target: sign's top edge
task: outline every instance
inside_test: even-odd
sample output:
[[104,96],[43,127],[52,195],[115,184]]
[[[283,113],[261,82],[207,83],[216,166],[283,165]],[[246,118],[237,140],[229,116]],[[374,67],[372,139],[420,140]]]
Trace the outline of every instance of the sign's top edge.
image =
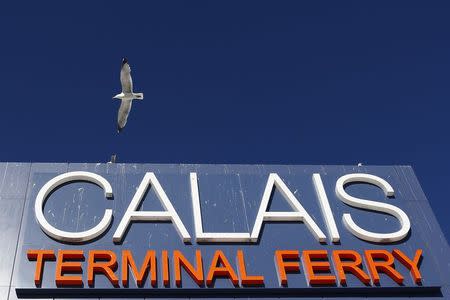
[[[144,165],[172,166],[251,166],[255,167],[260,166],[267,166],[278,167],[289,166],[312,167],[322,166],[333,167],[399,167],[407,167],[412,168],[412,165],[408,164],[365,164],[360,166],[357,164],[301,164],[294,163],[292,164],[286,163],[281,164],[271,163],[253,163],[248,164],[236,163],[164,163],[134,162],[136,163],[128,162],[122,163],[113,163],[114,165],[121,166]],[[42,165],[46,165],[51,164],[56,165],[60,164],[61,165],[65,164],[74,165],[108,165],[112,164],[108,162],[36,162],[0,161],[0,164],[23,164]]]

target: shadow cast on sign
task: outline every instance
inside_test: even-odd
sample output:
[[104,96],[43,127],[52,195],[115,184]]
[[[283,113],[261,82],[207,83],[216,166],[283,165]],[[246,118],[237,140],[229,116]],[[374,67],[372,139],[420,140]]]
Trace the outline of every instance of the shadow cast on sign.
[[374,298],[379,297],[391,298],[398,297],[438,298],[443,296],[442,292],[440,287],[394,287],[372,288],[368,287],[352,288],[333,287],[325,288],[266,288],[262,287],[252,288],[205,288],[153,288],[133,288],[129,289],[123,288],[84,288],[50,289],[24,288],[16,288],[16,293],[18,297],[28,299],[43,297],[59,297],[79,299],[81,298],[104,297],[120,298],[127,297],[141,297],[193,298],[221,298],[225,297],[242,298],[272,298],[274,297],[283,299],[309,297],[321,299],[325,297],[341,298],[358,297]]

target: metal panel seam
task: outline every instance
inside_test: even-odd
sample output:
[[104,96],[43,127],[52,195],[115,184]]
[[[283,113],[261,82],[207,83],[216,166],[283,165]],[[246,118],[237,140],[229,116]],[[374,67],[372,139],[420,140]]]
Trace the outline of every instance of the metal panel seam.
[[19,228],[17,237],[16,242],[15,252],[13,260],[13,266],[12,271],[10,275],[10,280],[8,292],[8,300],[11,292],[11,289],[12,281],[15,269],[15,263],[17,255],[20,237],[23,219],[26,204],[27,198],[28,200],[29,187],[31,172],[32,163],[30,163],[29,166],[27,184],[27,191],[24,196],[23,203],[23,205],[20,219]]

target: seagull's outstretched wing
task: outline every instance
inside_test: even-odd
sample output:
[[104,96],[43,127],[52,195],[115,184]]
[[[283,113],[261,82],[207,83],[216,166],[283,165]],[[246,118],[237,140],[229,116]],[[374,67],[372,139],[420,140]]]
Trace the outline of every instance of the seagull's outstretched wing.
[[122,100],[121,103],[118,113],[118,118],[117,129],[119,133],[125,126],[127,122],[127,119],[131,109],[132,103],[132,101]]
[[122,92],[126,94],[128,93],[132,93],[133,91],[133,87],[131,75],[131,69],[126,58],[123,58],[122,63],[120,78],[122,88]]

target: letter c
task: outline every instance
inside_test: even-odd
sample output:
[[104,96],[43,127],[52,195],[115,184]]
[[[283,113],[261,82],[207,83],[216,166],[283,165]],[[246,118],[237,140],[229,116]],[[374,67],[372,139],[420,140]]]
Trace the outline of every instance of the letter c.
[[36,197],[35,206],[35,215],[38,222],[44,232],[51,237],[57,240],[65,242],[73,242],[77,243],[90,241],[103,233],[108,227],[112,219],[112,209],[106,209],[103,217],[99,224],[88,230],[81,232],[71,232],[59,230],[51,225],[45,218],[43,212],[44,205],[49,194],[58,187],[66,183],[74,181],[86,181],[91,182],[99,186],[104,190],[106,198],[113,198],[112,188],[108,181],[101,176],[94,173],[81,171],[74,172],[69,172],[55,177],[46,183],[41,189]]

